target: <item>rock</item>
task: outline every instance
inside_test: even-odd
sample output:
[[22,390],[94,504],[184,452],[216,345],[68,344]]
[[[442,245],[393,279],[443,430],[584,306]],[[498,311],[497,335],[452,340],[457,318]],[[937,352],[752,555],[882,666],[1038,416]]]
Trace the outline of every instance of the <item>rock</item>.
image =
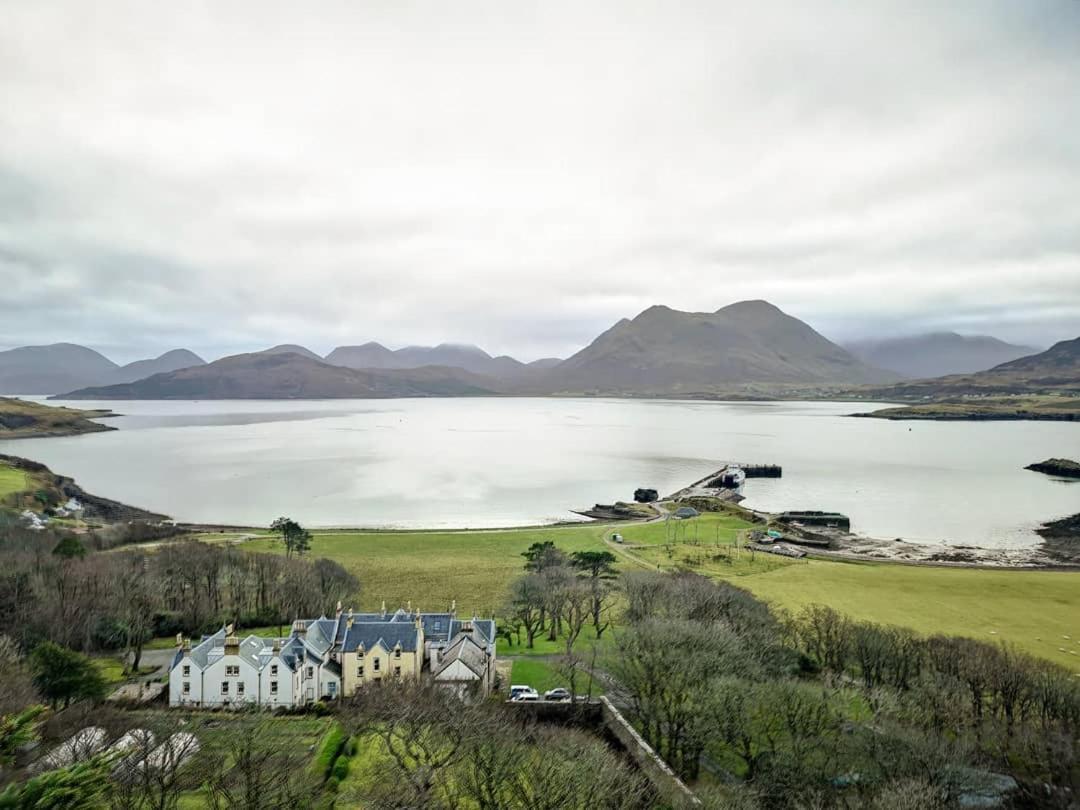
[[1080,463],[1068,459],[1060,458],[1052,458],[1038,463],[1034,463],[1026,466],[1025,469],[1036,471],[1049,475],[1071,478],[1076,478],[1080,479]]

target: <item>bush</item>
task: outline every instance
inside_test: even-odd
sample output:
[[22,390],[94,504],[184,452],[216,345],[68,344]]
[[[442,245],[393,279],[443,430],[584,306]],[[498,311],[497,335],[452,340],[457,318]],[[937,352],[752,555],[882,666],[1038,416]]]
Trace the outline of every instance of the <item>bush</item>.
[[346,742],[346,735],[340,724],[335,723],[327,733],[312,766],[313,771],[324,778],[329,776],[336,760],[341,752]]
[[344,781],[348,776],[350,764],[347,756],[343,755],[338,757],[333,766],[331,779],[335,779],[340,782]]

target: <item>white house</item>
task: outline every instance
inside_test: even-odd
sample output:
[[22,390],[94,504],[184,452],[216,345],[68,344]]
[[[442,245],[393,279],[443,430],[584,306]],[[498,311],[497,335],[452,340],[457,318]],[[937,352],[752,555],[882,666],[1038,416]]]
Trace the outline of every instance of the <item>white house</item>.
[[301,706],[350,695],[369,682],[420,676],[426,670],[436,681],[459,691],[475,687],[486,693],[493,687],[495,675],[495,620],[486,619],[458,620],[455,612],[427,614],[403,610],[363,614],[339,609],[335,617],[294,621],[288,638],[238,637],[230,624],[194,645],[178,636],[178,649],[170,669],[169,705],[176,706],[237,708],[252,704],[269,708]]

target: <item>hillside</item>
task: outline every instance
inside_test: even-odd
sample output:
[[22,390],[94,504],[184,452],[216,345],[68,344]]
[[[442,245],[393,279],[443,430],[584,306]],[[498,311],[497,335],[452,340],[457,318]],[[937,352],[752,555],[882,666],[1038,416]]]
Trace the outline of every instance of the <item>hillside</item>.
[[927,399],[940,399],[948,397],[1040,395],[1080,395],[1080,338],[1058,342],[1046,351],[1007,362],[978,373],[909,381],[862,391],[863,396],[884,400]]
[[941,332],[898,338],[862,341],[845,344],[845,348],[868,364],[912,378],[923,378],[977,372],[1037,352],[1035,348],[1010,344],[990,336],[963,336],[953,332]]
[[44,346],[28,346],[0,352],[0,393],[21,394],[50,394],[65,390],[110,381],[110,376],[118,370],[118,365],[92,349],[69,343],[58,343]]
[[74,435],[113,430],[116,429],[90,420],[110,414],[106,411],[88,411],[44,405],[17,399],[0,397],[0,440],[52,436]]
[[475,396],[495,393],[494,382],[458,369],[432,367],[412,370],[359,370],[336,366],[295,353],[261,353],[228,357],[208,364],[156,375],[133,383],[85,388],[54,398],[71,399],[224,399],[365,398],[452,396]]
[[998,365],[989,370],[969,375],[952,375],[933,379],[908,381],[889,386],[860,389],[851,393],[862,398],[915,403],[907,407],[889,408],[858,416],[893,419],[967,420],[1055,420],[1080,421],[1080,338],[1057,343],[1046,351]]
[[897,378],[895,374],[870,367],[805,324],[764,301],[746,301],[727,306],[714,313],[687,313],[660,306],[650,307],[632,320],[621,320],[577,354],[541,374],[535,387],[550,393],[575,393],[651,395],[733,394],[762,387],[812,387],[845,384],[881,382]]

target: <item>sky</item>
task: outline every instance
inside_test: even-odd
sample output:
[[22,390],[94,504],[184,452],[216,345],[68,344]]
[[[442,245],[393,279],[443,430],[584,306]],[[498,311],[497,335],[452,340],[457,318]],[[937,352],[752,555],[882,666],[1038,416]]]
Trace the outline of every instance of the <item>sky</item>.
[[391,347],[461,341],[526,360],[572,354],[617,320],[657,304],[708,312],[740,299],[766,299],[836,340],[950,329],[1040,346],[1080,335],[1080,6],[1076,0],[846,2],[569,2],[357,0],[147,3],[0,0],[0,348],[64,341],[88,344],[122,363],[182,346],[211,358],[292,341],[319,351],[375,339]]

